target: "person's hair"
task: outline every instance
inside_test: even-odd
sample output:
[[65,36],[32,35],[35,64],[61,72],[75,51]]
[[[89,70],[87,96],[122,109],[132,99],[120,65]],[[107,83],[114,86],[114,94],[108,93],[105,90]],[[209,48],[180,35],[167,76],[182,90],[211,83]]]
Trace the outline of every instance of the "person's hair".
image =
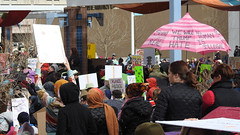
[[71,56],[75,56],[79,57],[78,53],[77,48],[71,48],[72,53]]
[[226,64],[221,64],[217,66],[216,67],[213,72],[213,76],[215,77],[219,75],[221,75],[221,81],[228,81],[234,77],[234,72],[230,66]]
[[157,88],[159,89],[155,89],[153,92],[153,99],[155,102],[158,98],[159,93],[160,95],[161,89],[162,88]]
[[62,79],[61,78],[61,73],[57,72],[53,74],[55,75],[54,76],[56,80]]
[[122,98],[122,92],[119,90],[114,90],[113,89],[112,94],[115,98]]
[[55,71],[55,67],[54,66],[50,66],[51,69],[52,67],[53,71]]
[[133,84],[129,84],[126,89],[126,93],[129,98],[133,97],[137,97],[142,95],[144,92],[145,91],[147,90],[147,86],[143,85],[145,84],[139,83],[131,83]]
[[196,80],[195,75],[191,72],[189,70],[186,62],[182,61],[176,61],[170,64],[170,71],[174,74],[178,74],[181,80],[183,80],[187,85],[191,87],[196,88],[197,81]]

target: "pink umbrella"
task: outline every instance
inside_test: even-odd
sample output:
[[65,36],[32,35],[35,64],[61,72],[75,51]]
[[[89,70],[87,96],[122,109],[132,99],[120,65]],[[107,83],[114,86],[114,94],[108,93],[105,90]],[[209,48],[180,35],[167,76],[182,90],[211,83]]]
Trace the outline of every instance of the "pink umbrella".
[[155,31],[150,36],[144,43],[141,47],[142,48],[155,48],[161,50],[183,50],[200,53],[200,54],[205,55],[205,54],[217,51],[227,51],[231,50],[229,46],[223,36],[214,28],[208,25],[200,23],[193,19],[189,14],[190,13],[186,13],[186,14],[183,18],[176,22],[165,25],[159,28]]

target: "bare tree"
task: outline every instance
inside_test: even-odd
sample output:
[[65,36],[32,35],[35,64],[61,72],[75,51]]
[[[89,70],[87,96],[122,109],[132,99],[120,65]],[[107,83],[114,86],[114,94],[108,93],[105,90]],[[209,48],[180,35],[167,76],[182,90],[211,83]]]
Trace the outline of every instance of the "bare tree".
[[117,48],[115,48],[121,44],[121,43],[126,41],[129,40],[130,30],[129,28],[130,20],[126,18],[125,19],[123,15],[118,12],[115,12],[120,9],[110,9],[106,10],[103,10],[104,14],[104,26],[99,26],[97,23],[93,24],[93,27],[88,29],[88,42],[93,43],[95,43],[97,48],[95,49],[103,52],[105,57],[107,57],[110,50],[117,50]]

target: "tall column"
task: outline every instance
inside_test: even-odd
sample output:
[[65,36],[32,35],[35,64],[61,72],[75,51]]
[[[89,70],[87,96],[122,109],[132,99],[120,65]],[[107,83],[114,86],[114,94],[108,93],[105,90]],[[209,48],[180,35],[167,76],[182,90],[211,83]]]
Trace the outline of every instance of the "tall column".
[[240,46],[240,12],[238,11],[228,11],[228,38],[229,36],[228,41],[229,45],[232,50],[230,51],[229,56],[233,56],[234,50],[236,45]]
[[3,51],[4,52],[10,52],[12,47],[12,27],[11,26],[9,27],[2,27],[1,40]]
[[70,52],[71,48],[77,48],[79,54],[80,60],[80,70],[81,74],[87,74],[88,72],[88,68],[87,49],[87,8],[85,7],[68,7],[64,9],[65,14],[66,13],[68,13],[68,17],[66,21],[68,22],[68,25],[64,27],[64,41],[65,51],[68,57],[70,56]]
[[[171,23],[175,22],[181,19],[181,0],[170,0],[169,3],[170,20],[170,24]],[[171,63],[175,61],[182,60],[182,51],[180,50],[170,50],[170,61]]]

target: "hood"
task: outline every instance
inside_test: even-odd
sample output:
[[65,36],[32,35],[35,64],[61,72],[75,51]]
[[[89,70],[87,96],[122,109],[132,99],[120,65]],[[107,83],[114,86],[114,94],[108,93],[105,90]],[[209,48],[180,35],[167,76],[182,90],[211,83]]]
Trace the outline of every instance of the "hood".
[[79,102],[79,90],[78,86],[71,82],[69,83],[63,84],[60,88],[59,92],[60,94],[61,99],[65,105],[75,102]]
[[149,86],[150,88],[155,87],[157,86],[157,82],[155,78],[149,78],[145,80],[149,83]]
[[154,65],[153,68],[153,72],[160,72],[160,68],[159,65]]
[[55,88],[54,89],[55,94],[58,95],[59,88],[64,84],[69,82],[63,79],[59,79],[61,80],[56,81],[54,85]]
[[122,109],[122,110],[127,109],[128,109],[132,110],[138,114],[140,114],[142,116],[148,116],[149,114],[149,118],[151,116],[152,112],[152,105],[148,102],[143,100],[143,97],[138,97],[131,99],[127,101]]

